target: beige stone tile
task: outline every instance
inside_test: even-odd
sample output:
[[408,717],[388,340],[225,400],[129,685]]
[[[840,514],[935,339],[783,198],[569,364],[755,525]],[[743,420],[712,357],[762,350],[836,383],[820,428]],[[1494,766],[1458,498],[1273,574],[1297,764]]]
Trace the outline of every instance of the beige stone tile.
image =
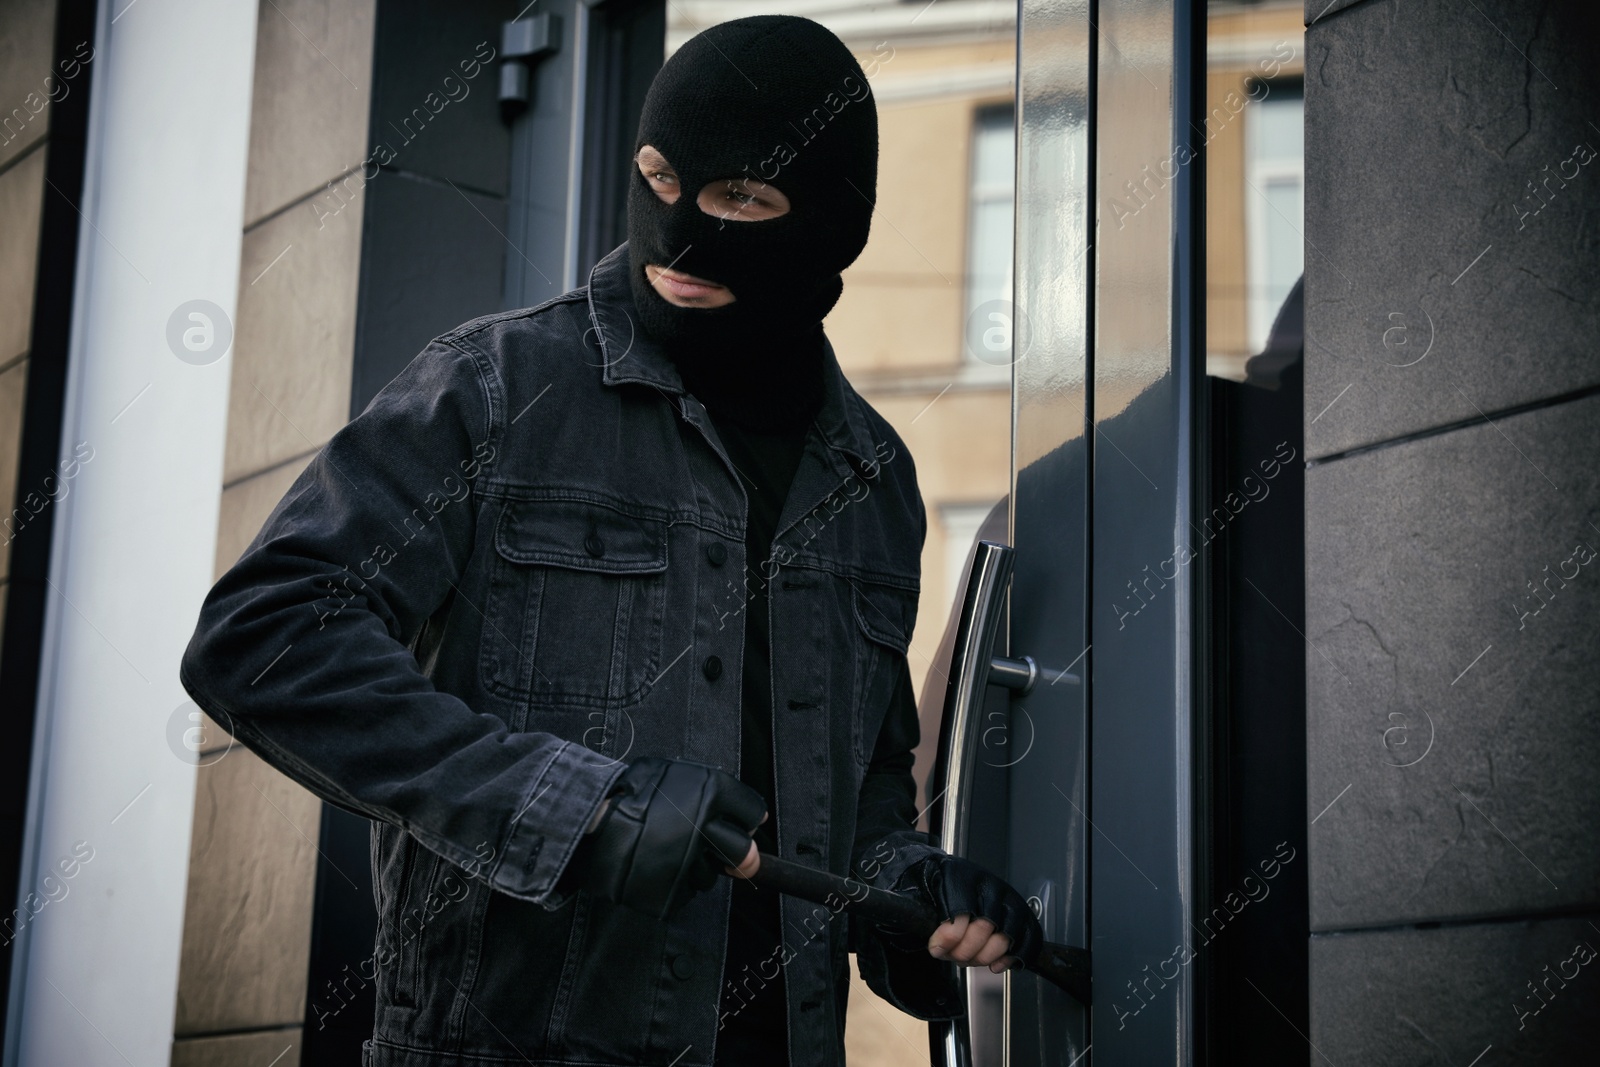
[[176,1014],[176,1033],[180,1036],[299,1023],[304,1016],[321,801],[272,769],[243,746],[235,746],[220,759],[199,768]]
[[60,79],[52,65],[53,40],[56,5],[54,0],[13,0],[5,3],[0,21],[0,110],[0,167],[47,134],[51,94],[58,98],[74,89],[74,82]]
[[[28,360],[22,360],[0,373],[0,516],[5,521],[0,521],[0,579],[9,576],[9,563],[12,539],[19,530],[18,520],[12,513],[17,504],[16,496],[23,404],[28,366]],[[22,515],[28,516],[25,508]]]
[[362,196],[358,191],[349,206],[337,214],[316,215],[305,205],[272,218],[244,234],[235,338],[224,481],[227,485],[320,446],[348,419],[359,262]]
[[362,163],[369,151],[366,139],[371,85],[375,0],[276,0],[259,8],[245,214],[247,226],[295,201]]
[[276,505],[311,459],[308,454],[224,488],[221,500],[214,577],[218,578],[238,560]]
[[0,232],[0,365],[27,351],[29,346],[37,264],[40,219],[45,172],[45,146],[41,144],[0,176],[0,219],[5,220]]
[[174,1041],[170,1063],[171,1067],[283,1067],[299,1067],[301,1054],[301,1030],[296,1028],[244,1034],[182,1038]]

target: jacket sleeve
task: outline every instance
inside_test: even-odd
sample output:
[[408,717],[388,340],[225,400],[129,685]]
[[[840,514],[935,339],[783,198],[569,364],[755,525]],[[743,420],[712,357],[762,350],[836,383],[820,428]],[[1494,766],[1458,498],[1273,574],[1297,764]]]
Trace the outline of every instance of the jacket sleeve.
[[411,651],[427,620],[454,594],[475,542],[477,483],[496,458],[504,416],[503,390],[488,358],[463,343],[433,342],[309,463],[240,559],[210,591],[181,664],[181,680],[198,705],[271,765],[331,803],[361,815],[397,825],[451,863],[478,871],[497,890],[553,908],[564,901],[554,887],[591,816],[624,766],[546,733],[511,733],[505,722],[435,688]]
[[[919,740],[920,728],[908,664],[901,656],[897,682],[860,792],[851,876],[876,887],[891,889],[907,868],[919,860],[944,853],[923,833],[913,829],[917,816],[912,754]],[[851,935],[861,977],[875,993],[901,1010],[924,1020],[952,1019],[964,1014],[955,987],[955,964],[932,957],[919,937],[908,944],[877,929],[872,924],[852,918]]]

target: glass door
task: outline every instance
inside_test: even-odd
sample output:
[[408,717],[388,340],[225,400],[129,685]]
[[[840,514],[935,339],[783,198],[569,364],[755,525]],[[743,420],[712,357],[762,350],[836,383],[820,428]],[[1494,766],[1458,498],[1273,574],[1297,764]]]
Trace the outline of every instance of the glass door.
[[[1006,625],[995,651],[1030,665],[1032,685],[990,690],[972,771],[968,840],[1005,841],[1004,872],[1033,903],[1050,941],[1086,951],[1091,989],[1081,998],[1028,972],[1006,976],[999,1047],[984,1043],[977,1011],[970,1041],[934,1028],[934,1062],[1047,1067],[1195,1062],[1202,966],[1185,952],[1204,869],[1209,809],[1195,767],[1202,766],[1208,734],[1202,625],[1196,623],[1207,579],[1205,559],[1180,551],[1205,490],[1198,480],[1204,387],[1200,342],[1197,151],[1184,145],[1197,82],[1195,7],[1152,0],[1023,0],[1019,7],[1012,476],[1007,542],[1014,551]],[[981,652],[952,673],[997,671]]]
[[[967,1030],[933,1028],[934,1063],[1031,1066],[1287,1062],[1303,1054],[1293,1038],[1305,1020],[1304,889],[1294,863],[1304,782],[1273,751],[1299,767],[1304,740],[1298,648],[1277,643],[1279,604],[1295,615],[1300,577],[1298,373],[1301,165],[1301,11],[1296,3],[1024,0],[1019,4],[1014,305],[1006,305],[1013,384],[1012,486],[1002,541],[1010,548],[1009,602],[993,648],[954,657],[951,694],[982,676],[986,700],[969,716],[967,768],[949,779],[966,806],[963,844],[972,857],[999,867],[1032,902],[1051,941],[1088,951],[1089,1003],[1026,971],[1006,975],[998,1023],[987,1016],[984,977],[974,978]],[[1032,680],[1019,683],[999,656],[1025,664]],[[1263,471],[1285,471],[1268,506]],[[959,752],[946,709],[946,751]]]

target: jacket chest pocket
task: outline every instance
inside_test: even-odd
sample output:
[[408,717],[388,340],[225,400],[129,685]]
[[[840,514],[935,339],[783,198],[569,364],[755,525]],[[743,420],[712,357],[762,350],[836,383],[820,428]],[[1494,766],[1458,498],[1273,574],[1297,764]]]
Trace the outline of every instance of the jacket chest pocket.
[[917,606],[917,593],[882,584],[852,580],[852,604],[857,626],[853,737],[858,767],[863,770],[869,765],[913,630]]
[[549,729],[537,721],[540,708],[617,708],[640,702],[660,669],[667,575],[667,523],[586,501],[507,502],[495,525],[492,570],[480,656],[481,675],[488,690],[517,702],[516,729]]

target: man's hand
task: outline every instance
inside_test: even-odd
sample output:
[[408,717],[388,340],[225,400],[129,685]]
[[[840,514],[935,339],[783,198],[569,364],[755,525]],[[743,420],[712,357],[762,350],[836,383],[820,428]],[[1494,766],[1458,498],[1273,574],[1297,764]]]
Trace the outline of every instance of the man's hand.
[[964,966],[987,966],[994,974],[1022,966],[1021,960],[1008,954],[1012,938],[997,931],[993,922],[984,918],[972,919],[968,914],[962,914],[941,924],[929,938],[928,952],[936,958],[951,961]]
[[[725,866],[724,870],[730,875],[745,879],[753,878],[760,868],[760,855],[758,846],[752,840],[745,858],[737,867]],[[760,823],[764,824],[768,818],[768,814],[763,814]]]
[[978,865],[962,858],[940,855],[916,862],[901,875],[895,888],[919,894],[945,919],[929,938],[926,948],[933,957],[968,966],[987,966],[996,974],[1033,961],[1044,942],[1042,929],[1028,904],[1008,883]]
[[753,832],[765,817],[765,802],[761,795],[724,771],[694,762],[644,757],[631,763],[618,780],[621,793],[613,798],[572,859],[581,885],[596,895],[661,919],[668,917],[697,892],[711,887],[722,868],[732,865],[734,857],[745,857],[737,869],[755,871]]

